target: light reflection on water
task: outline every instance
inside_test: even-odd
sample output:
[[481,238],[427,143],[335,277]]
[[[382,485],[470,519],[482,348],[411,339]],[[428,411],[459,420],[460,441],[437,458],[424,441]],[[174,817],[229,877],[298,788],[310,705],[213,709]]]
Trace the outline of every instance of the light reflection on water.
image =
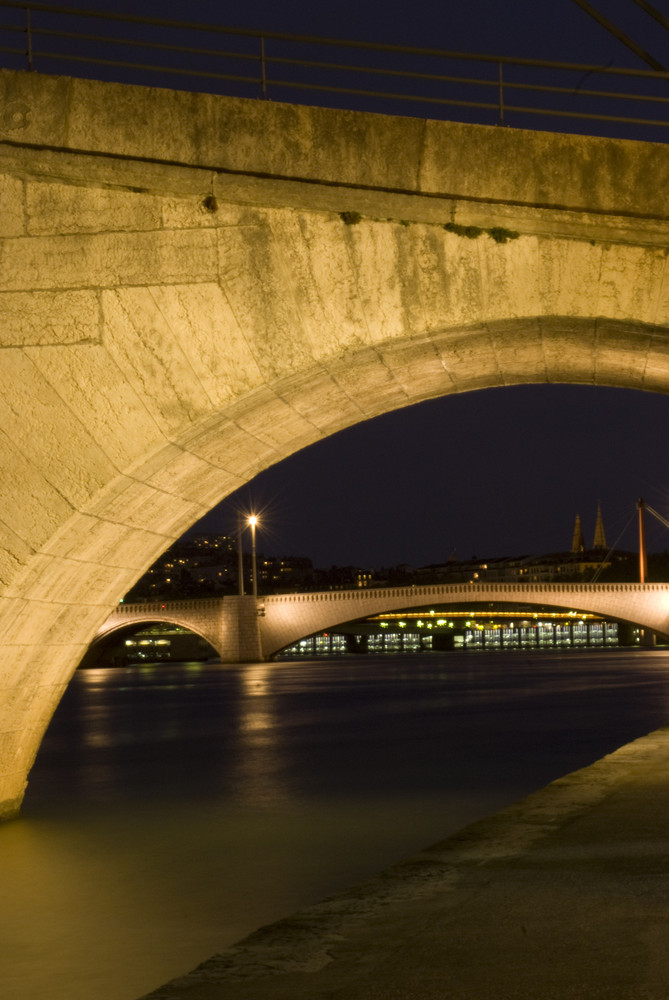
[[34,769],[22,819],[0,828],[0,996],[11,1000],[132,1000],[259,926],[361,878],[668,721],[669,657],[659,652],[588,654],[439,655],[236,666],[182,664],[77,673],[58,711]]

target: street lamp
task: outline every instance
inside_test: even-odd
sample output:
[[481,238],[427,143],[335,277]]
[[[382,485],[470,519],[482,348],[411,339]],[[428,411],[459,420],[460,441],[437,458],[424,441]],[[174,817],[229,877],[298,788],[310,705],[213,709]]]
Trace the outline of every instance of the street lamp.
[[639,580],[642,584],[646,582],[647,568],[647,562],[644,517],[645,501],[640,497],[637,502],[638,516],[639,546]]
[[238,579],[238,595],[242,598],[244,595],[243,552],[242,538],[243,540],[243,520],[241,514],[238,512],[237,519],[237,535]]
[[258,518],[255,514],[248,517],[248,524],[251,528],[252,548],[252,588],[253,598],[257,600],[257,577],[256,554],[256,526],[258,522]]

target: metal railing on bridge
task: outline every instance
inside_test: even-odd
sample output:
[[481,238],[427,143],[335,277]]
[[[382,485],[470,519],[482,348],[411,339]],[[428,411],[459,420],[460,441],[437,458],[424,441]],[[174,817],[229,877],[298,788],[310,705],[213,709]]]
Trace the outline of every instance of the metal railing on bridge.
[[508,57],[249,30],[166,19],[158,19],[15,0],[0,0],[0,54],[5,67],[124,82],[202,90],[229,95],[425,117],[446,118],[482,124],[511,125],[664,141],[669,123],[669,76],[667,72]]

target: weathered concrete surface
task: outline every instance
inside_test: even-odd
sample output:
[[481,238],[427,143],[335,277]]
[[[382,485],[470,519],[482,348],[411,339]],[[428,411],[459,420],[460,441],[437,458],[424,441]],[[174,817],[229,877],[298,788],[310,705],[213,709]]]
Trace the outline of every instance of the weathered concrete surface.
[[415,1000],[662,1000],[669,996],[669,729],[662,729],[626,746],[597,763],[557,781],[519,803],[361,884],[276,924],[260,930],[191,973],[149,994],[150,1000]]
[[15,811],[41,737],[62,692],[96,630],[120,597],[169,544],[217,502],[256,473],[304,446],[358,421],[435,396],[513,383],[571,381],[665,391],[669,388],[669,277],[667,273],[669,149],[665,146],[403,119],[0,71],[0,664],[0,814]]

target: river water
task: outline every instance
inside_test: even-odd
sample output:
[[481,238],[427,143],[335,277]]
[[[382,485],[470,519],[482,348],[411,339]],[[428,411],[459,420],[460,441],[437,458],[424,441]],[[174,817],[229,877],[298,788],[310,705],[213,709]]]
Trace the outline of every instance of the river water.
[[0,997],[7,1000],[133,1000],[260,926],[360,879],[669,721],[669,654],[658,651],[621,651],[592,653],[438,654],[244,665],[184,664],[78,671],[60,706],[39,753],[20,820],[0,827]]

